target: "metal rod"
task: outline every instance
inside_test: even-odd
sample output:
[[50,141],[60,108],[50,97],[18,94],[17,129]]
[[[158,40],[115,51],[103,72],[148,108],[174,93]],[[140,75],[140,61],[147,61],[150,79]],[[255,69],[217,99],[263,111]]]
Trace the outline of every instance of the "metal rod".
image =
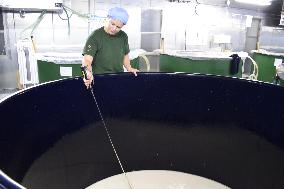
[[[129,188],[132,189],[131,185],[127,176],[124,169],[117,152],[113,142],[112,143],[112,139],[108,128],[105,122],[99,106],[96,99],[92,86],[91,84],[90,87],[89,85],[90,89],[90,90],[92,94],[94,100],[96,104],[99,114],[105,130],[108,137],[110,143],[112,147],[115,154],[117,160],[124,175],[127,181]],[[87,71],[87,70],[86,66],[81,66],[81,69],[83,77],[87,80],[88,80]]]
[[113,142],[112,143],[112,139],[108,128],[105,122],[99,106],[96,99],[92,86],[90,86],[90,90],[92,94],[94,100],[96,104],[99,114],[105,130],[108,137],[110,143],[115,154],[116,158],[125,177],[127,181],[128,185],[130,189],[133,189],[131,185],[124,169],[117,152]]

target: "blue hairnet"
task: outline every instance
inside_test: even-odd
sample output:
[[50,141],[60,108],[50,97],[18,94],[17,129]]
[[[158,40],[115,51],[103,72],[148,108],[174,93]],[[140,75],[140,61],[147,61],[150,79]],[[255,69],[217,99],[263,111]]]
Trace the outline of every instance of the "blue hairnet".
[[113,19],[121,21],[124,24],[126,24],[128,20],[129,16],[126,10],[122,8],[118,7],[113,7],[115,8],[111,8],[108,13],[108,16]]

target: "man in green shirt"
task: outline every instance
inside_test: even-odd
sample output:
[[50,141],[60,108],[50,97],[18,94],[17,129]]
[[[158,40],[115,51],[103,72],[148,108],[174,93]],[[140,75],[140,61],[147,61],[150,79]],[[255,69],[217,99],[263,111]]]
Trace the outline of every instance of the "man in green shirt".
[[128,72],[132,72],[136,77],[139,70],[132,68],[130,64],[129,53],[129,49],[128,38],[127,34],[120,29],[127,23],[129,17],[127,11],[122,8],[116,7],[109,10],[108,17],[104,26],[94,31],[88,38],[86,42],[85,46],[83,50],[83,55],[82,66],[86,66],[87,70],[87,79],[88,80],[84,79],[85,86],[89,87],[93,80],[93,76],[92,72],[96,73],[94,74],[107,73],[123,72],[123,65]]

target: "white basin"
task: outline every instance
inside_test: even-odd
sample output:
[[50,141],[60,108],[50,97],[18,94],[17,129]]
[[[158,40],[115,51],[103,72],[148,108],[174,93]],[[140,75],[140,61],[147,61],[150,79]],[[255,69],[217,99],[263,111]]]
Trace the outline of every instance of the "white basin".
[[115,175],[111,177],[102,180],[86,188],[87,189],[147,189],[231,189],[224,185],[209,179],[191,174],[173,171],[163,170],[145,170],[141,171],[128,172],[125,176],[124,174]]

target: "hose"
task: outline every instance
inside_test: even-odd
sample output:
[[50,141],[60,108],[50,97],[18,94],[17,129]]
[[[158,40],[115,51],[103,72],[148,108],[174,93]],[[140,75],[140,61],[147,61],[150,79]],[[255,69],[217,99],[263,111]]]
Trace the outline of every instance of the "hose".
[[67,11],[63,5],[62,7],[67,17],[68,27],[68,35],[70,38],[70,29],[71,31],[70,26],[70,18],[72,15],[71,13],[70,17],[67,12]]
[[249,75],[248,79],[253,80],[257,80],[258,76],[258,66],[256,62],[249,56],[247,57],[252,61],[253,65],[253,70],[252,74]]
[[149,72],[150,70],[150,66],[149,59],[143,54],[141,54],[137,57],[141,57],[144,61],[144,62],[146,65],[146,71]]

